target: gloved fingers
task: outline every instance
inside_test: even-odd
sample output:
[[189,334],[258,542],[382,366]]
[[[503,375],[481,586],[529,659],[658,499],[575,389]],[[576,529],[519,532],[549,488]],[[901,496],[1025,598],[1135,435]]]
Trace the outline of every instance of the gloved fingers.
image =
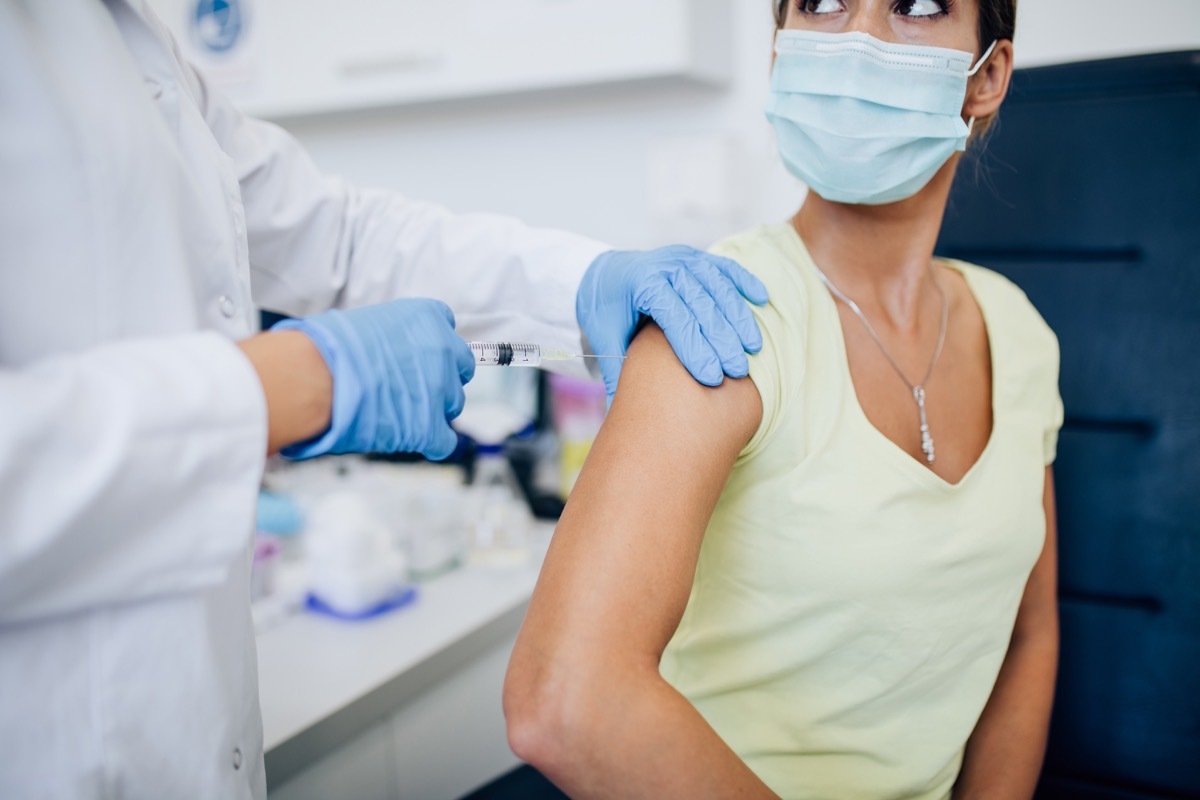
[[769,302],[769,291],[762,281],[743,267],[737,261],[712,254],[706,254],[706,259],[715,266],[729,278],[741,294],[751,302],[757,305],[764,305]]
[[698,323],[702,334],[719,359],[721,371],[735,378],[745,377],[749,371],[749,363],[738,332],[722,312],[714,298],[705,289],[692,272],[685,268],[677,271],[671,278],[671,284],[687,306]]
[[456,327],[455,315],[448,305],[442,301],[434,299],[423,299],[423,302],[427,303],[435,313],[445,320],[452,330]]
[[444,395],[444,412],[447,420],[452,420],[458,417],[464,409],[466,400],[463,385],[460,379],[460,372],[454,368],[447,370],[442,391]]
[[445,403],[445,415],[447,420],[453,420],[460,416],[464,409],[466,400],[465,393],[460,385],[448,392]]
[[744,350],[756,354],[762,349],[763,343],[761,332],[748,304],[725,272],[710,260],[712,256],[684,263],[711,297],[715,300],[717,306],[737,335]]
[[432,461],[439,461],[447,459],[455,452],[458,442],[458,435],[450,426],[448,422],[443,419],[433,421],[433,429],[430,433],[427,446],[420,453]]
[[622,359],[599,359],[599,368],[605,385],[606,393],[606,402],[610,408],[618,385],[622,365],[624,363]]
[[476,369],[474,354],[465,341],[455,334],[452,338],[451,346],[460,384],[465,385],[473,379]]
[[[675,286],[663,279],[643,289],[637,297],[637,310],[653,319],[663,331],[676,354],[684,366],[698,382],[710,386],[718,386],[723,380],[723,367],[717,352],[706,337],[701,325]],[[696,290],[703,291],[692,279]]]

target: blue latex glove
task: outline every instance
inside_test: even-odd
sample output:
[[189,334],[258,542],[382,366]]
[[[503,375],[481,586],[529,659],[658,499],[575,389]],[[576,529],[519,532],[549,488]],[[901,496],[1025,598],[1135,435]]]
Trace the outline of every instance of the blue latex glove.
[[[611,251],[600,255],[587,270],[576,298],[577,319],[595,355],[624,355],[643,316],[651,317],[664,332],[678,357],[695,379],[708,386],[720,385],[725,375],[742,378],[750,372],[747,354],[762,350],[762,334],[745,300],[761,305],[769,301],[768,291],[761,281],[733,261],[685,246],[673,246],[647,252]],[[623,362],[619,359],[599,359],[599,363],[610,403],[615,392]]]
[[433,460],[448,458],[456,448],[457,436],[448,423],[462,412],[465,401],[463,386],[474,376],[474,358],[468,346],[454,331],[454,317],[448,306],[438,300],[408,299],[347,311],[333,311],[306,319],[283,321],[274,330],[297,330],[310,337],[322,355],[332,375],[334,390],[331,427],[322,437],[284,449],[283,455],[297,460],[326,454],[418,452]]

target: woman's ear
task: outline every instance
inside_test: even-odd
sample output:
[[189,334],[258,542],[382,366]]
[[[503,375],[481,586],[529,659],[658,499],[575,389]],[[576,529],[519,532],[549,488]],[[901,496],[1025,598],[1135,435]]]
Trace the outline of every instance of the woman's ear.
[[1013,69],[1013,43],[1009,40],[999,40],[988,60],[970,80],[963,111],[964,116],[979,119],[985,119],[994,115],[999,109],[1008,92]]

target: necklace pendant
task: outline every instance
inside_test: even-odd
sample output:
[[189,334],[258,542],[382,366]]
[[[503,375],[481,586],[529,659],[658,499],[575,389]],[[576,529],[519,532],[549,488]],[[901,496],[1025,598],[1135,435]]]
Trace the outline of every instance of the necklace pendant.
[[934,464],[936,459],[935,444],[928,423],[925,405],[926,394],[923,386],[913,387],[913,395],[918,407],[920,419],[921,449],[930,465]]

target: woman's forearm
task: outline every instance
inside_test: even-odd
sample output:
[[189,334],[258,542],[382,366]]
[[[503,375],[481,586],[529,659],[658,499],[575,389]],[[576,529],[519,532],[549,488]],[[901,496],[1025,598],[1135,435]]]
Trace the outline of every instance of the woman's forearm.
[[1059,647],[1059,625],[1057,599],[1057,527],[1053,473],[1047,466],[1043,501],[1046,523],[1046,535],[1042,552],[1028,579],[1015,622],[1010,646],[991,696],[968,743],[963,767],[954,794],[956,800],[971,800],[975,798],[1027,800],[1034,794],[1044,758],[1056,678]]
[[1029,800],[1034,794],[1043,763],[1054,691],[1058,654],[1058,638],[1056,626],[1013,641],[990,699],[968,744],[963,769],[954,793],[955,800],[972,800],[977,797],[992,800]]
[[617,669],[598,681],[593,676],[557,676],[538,687],[517,687],[510,680],[505,699],[511,744],[516,754],[536,767],[573,798],[758,798],[776,797],[714,731],[689,702],[648,667],[644,670]]

